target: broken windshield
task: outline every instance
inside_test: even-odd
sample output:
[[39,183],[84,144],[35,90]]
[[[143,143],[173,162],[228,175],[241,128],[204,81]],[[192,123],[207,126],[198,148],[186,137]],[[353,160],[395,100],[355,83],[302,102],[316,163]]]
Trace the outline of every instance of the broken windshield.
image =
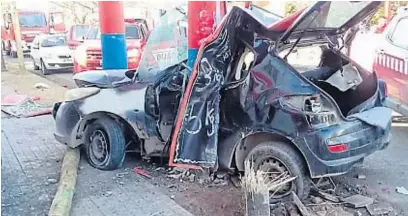
[[282,40],[286,40],[295,32],[301,32],[304,30],[311,31],[315,31],[324,30],[336,32],[340,31],[344,32],[348,28],[362,20],[366,16],[370,13],[367,13],[374,10],[380,3],[368,1],[329,1],[327,2],[318,2],[314,5],[306,12],[302,16],[298,22],[294,24],[292,28],[288,30],[282,38]]
[[181,62],[182,61],[187,59],[187,16],[182,6],[177,8],[174,8],[166,12],[160,19],[158,24],[151,32],[143,52],[141,61],[138,70],[138,79],[145,81],[151,80],[158,72],[170,66]]

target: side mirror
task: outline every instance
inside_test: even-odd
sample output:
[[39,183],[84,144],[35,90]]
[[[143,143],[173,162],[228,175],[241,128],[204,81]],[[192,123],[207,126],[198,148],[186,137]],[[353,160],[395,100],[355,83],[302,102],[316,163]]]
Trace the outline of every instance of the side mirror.
[[135,76],[136,70],[129,70],[125,72],[125,76],[128,78],[133,80],[134,76]]

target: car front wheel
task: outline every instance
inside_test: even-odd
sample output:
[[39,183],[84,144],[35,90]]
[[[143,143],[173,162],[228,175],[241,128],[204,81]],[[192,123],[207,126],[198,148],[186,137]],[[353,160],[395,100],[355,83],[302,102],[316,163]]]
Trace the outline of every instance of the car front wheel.
[[41,71],[43,75],[49,75],[50,74],[50,70],[46,68],[46,66],[44,62],[42,61],[44,60],[40,60],[41,67]]
[[103,170],[113,170],[119,168],[123,163],[125,156],[125,144],[126,142],[124,134],[120,125],[114,120],[110,118],[101,118],[93,122],[87,127],[85,135],[85,141],[84,145],[86,153],[87,158],[90,165],[98,169]]
[[298,152],[288,144],[282,142],[273,141],[261,143],[251,150],[246,159],[249,161],[255,171],[260,170],[266,173],[266,181],[268,182],[275,181],[279,179],[281,180],[283,176],[291,177],[295,177],[294,180],[279,187],[275,190],[270,192],[270,202],[275,203],[291,199],[292,190],[301,199],[307,196],[310,190],[310,186],[311,182],[306,170],[307,168]]

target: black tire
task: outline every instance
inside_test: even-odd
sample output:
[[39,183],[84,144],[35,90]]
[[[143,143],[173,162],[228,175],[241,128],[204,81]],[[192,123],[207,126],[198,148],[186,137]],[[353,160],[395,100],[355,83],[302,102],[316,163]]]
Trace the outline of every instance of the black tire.
[[277,161],[286,168],[286,169],[292,177],[298,176],[290,185],[290,189],[287,189],[287,192],[278,196],[277,195],[270,198],[270,203],[276,203],[282,201],[288,201],[292,198],[290,197],[291,191],[294,191],[300,199],[304,198],[309,194],[311,181],[309,176],[307,173],[307,167],[305,163],[304,165],[303,158],[299,154],[293,147],[288,144],[278,141],[271,141],[267,142],[261,143],[251,150],[246,159],[250,161],[254,169],[258,170],[263,166],[265,162],[273,161]]
[[40,60],[41,67],[41,71],[43,75],[49,75],[50,74],[50,70],[46,68],[45,63],[44,64],[43,60]]
[[[98,169],[103,170],[113,170],[121,167],[124,161],[125,157],[125,147],[126,141],[125,136],[120,125],[114,120],[107,117],[96,120],[89,125],[88,126],[85,133],[85,141],[84,146],[87,158],[90,165]],[[106,145],[106,155],[101,160],[96,153],[94,148],[98,147],[99,136],[98,139],[95,134],[98,134],[102,132],[104,137],[107,142]],[[90,141],[93,140],[93,142]]]
[[11,51],[10,52],[10,56],[13,58],[17,58],[17,52]]
[[37,65],[36,64],[34,58],[30,58],[32,59],[33,67],[34,70],[38,70],[41,68]]

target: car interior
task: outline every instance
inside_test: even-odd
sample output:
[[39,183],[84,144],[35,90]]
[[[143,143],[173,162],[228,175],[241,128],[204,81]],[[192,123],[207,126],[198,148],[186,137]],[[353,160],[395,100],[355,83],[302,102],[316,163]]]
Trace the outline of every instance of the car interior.
[[[341,111],[344,117],[348,116],[350,111],[373,96],[376,92],[377,88],[377,79],[375,74],[367,71],[351,61],[338,50],[336,50],[325,45],[318,46],[311,46],[300,48],[289,55],[296,55],[291,58],[289,57],[288,63],[293,67],[312,83],[328,94],[335,100]],[[301,57],[299,53],[313,56],[310,57]],[[303,59],[309,59],[303,62],[297,61],[297,59]],[[315,50],[311,52],[306,50],[311,48]]]

